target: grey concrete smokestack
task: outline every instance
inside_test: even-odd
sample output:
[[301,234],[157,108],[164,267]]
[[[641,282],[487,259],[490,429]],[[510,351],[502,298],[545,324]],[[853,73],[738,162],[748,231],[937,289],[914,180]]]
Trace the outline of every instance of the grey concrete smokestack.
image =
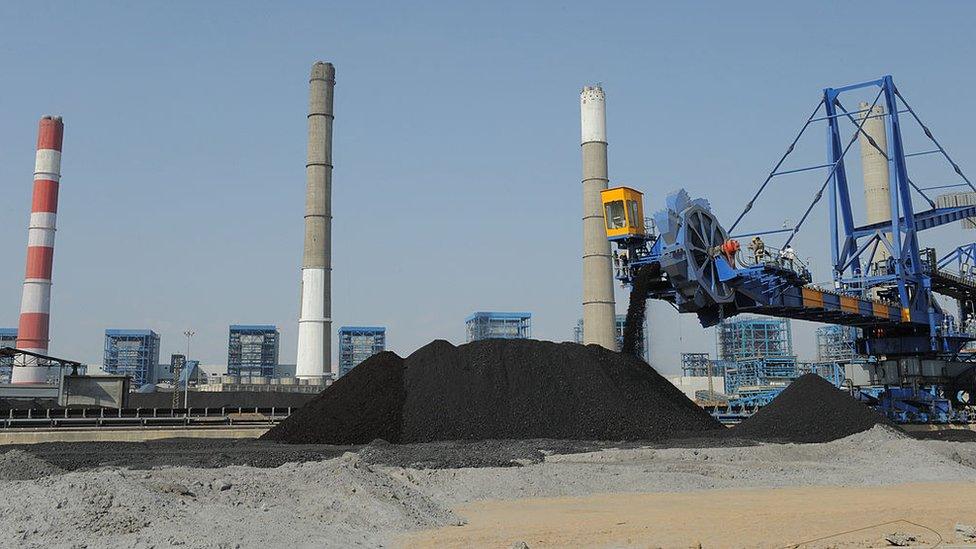
[[600,86],[586,86],[581,93],[581,129],[583,205],[583,333],[585,344],[596,344],[611,350],[617,350],[611,252],[610,244],[607,238],[600,192],[608,188],[608,182],[605,95]]
[[[867,223],[871,224],[891,220],[891,209],[889,191],[889,169],[887,157],[887,144],[884,107],[877,104],[871,112],[861,112],[860,117],[865,119],[859,139],[861,153]],[[883,246],[878,246],[871,263],[886,260],[890,254]],[[858,110],[865,111],[870,108],[870,104],[861,102]],[[873,139],[877,148],[869,142],[867,135]]]
[[307,147],[305,233],[302,269],[302,298],[299,325],[296,377],[308,379],[321,378],[324,373],[331,371],[331,201],[333,98],[335,82],[335,70],[331,63],[317,62],[311,68],[308,120],[308,143]]

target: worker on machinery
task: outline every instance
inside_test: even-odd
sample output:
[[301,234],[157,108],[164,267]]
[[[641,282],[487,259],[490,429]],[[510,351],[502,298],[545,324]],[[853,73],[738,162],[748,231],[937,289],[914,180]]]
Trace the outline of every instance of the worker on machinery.
[[755,263],[759,264],[765,261],[767,254],[763,240],[759,236],[755,236],[747,248],[753,253]]
[[629,260],[627,250],[622,250],[618,253],[615,249],[613,255],[613,263],[617,278],[626,275],[628,272],[628,266]]
[[788,243],[780,252],[781,265],[790,269],[791,270],[795,270],[796,253],[792,247]]

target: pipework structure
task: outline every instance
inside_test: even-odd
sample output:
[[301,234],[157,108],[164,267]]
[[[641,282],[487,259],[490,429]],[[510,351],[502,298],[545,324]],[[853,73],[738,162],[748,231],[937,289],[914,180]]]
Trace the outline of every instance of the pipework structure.
[[[50,305],[54,246],[63,136],[63,123],[60,116],[43,116],[39,123],[34,174],[34,185],[28,237],[26,268],[22,298],[17,342],[16,346],[20,350],[47,356],[49,343]],[[10,381],[16,384],[45,383],[49,369],[39,359],[31,358],[22,367],[14,368]]]
[[611,350],[616,350],[615,315],[612,263],[610,244],[606,238],[601,192],[608,188],[608,181],[605,93],[600,86],[585,86],[580,95],[583,204],[583,320],[585,327],[584,344],[596,344]]
[[332,167],[333,100],[335,83],[335,70],[332,64],[319,61],[312,65],[310,80],[306,181],[305,233],[303,258],[296,377],[307,379],[320,379],[331,370],[331,213]]

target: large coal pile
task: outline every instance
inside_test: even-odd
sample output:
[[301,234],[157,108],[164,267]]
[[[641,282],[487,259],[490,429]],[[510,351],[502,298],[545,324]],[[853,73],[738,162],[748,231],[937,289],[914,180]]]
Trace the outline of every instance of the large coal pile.
[[377,439],[395,442],[400,440],[401,413],[404,399],[403,388],[403,359],[391,352],[383,352],[369,358],[342,377],[311,401],[261,437],[262,439],[293,443],[322,443],[342,445],[365,444]]
[[402,360],[390,352],[368,359],[262,438],[292,443],[359,444],[377,438],[400,443],[459,440],[514,439],[639,440],[660,439],[682,433],[721,429],[719,424],[643,361],[595,346],[525,340],[484,340],[456,347],[444,341],[435,341]]
[[834,386],[818,375],[806,374],[793,382],[768,405],[733,429],[732,436],[761,440],[804,443],[825,442],[846,437],[870,429],[876,425],[885,425],[895,429],[899,429],[881,415]]

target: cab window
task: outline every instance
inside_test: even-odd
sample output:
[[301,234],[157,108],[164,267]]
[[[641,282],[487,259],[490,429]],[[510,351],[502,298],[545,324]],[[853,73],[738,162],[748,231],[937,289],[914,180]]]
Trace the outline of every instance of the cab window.
[[608,230],[626,228],[626,222],[624,206],[624,201],[620,200],[618,201],[609,202],[605,204],[605,213],[606,225]]
[[634,200],[627,200],[627,213],[631,228],[632,227],[637,228],[641,226],[643,221],[640,216],[638,202]]

